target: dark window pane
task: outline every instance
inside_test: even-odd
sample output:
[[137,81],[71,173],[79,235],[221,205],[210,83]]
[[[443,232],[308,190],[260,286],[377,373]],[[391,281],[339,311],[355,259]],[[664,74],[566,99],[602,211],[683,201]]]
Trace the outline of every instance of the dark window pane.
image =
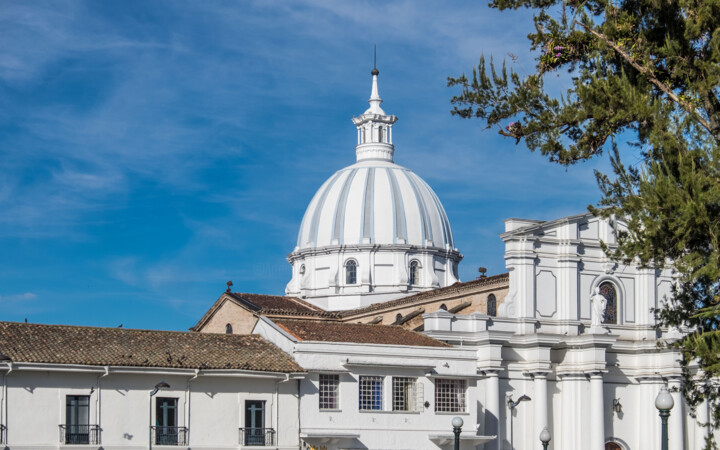
[[357,284],[357,264],[355,261],[351,260],[346,263],[346,284],[350,285],[351,284]]
[[497,315],[497,302],[496,298],[493,293],[488,296],[487,303],[487,315],[489,316],[493,316],[493,317]]
[[607,301],[605,310],[604,319],[602,323],[607,324],[617,324],[617,315],[618,311],[617,298],[617,292],[613,283],[609,282],[603,282],[600,286],[600,294],[605,297]]

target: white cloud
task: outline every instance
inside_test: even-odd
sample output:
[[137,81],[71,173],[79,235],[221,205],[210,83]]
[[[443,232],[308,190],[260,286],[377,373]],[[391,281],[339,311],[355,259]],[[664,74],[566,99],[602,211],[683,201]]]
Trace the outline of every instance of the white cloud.
[[27,293],[18,294],[4,295],[0,295],[0,302],[6,303],[13,302],[26,302],[34,300],[38,298],[37,294],[29,292],[25,292]]

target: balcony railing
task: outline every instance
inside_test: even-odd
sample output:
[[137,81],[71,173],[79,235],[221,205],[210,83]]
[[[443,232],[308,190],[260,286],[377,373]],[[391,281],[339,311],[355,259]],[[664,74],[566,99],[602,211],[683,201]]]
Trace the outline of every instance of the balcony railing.
[[185,427],[177,427],[151,426],[152,434],[152,439],[155,445],[182,446],[187,445],[187,437],[188,429]]
[[0,424],[0,444],[6,444],[6,429],[5,425]]
[[62,424],[59,425],[60,433],[60,443],[65,444],[82,444],[95,445],[99,444],[99,437],[100,429],[98,425],[84,425]]
[[271,428],[239,428],[240,436],[240,444],[244,446],[271,446],[275,445],[275,430]]

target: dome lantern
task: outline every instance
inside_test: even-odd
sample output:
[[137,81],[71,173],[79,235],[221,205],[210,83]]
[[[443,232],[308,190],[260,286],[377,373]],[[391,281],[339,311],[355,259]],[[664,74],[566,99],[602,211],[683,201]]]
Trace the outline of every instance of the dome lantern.
[[393,162],[394,147],[392,143],[392,125],[398,120],[396,116],[392,115],[387,115],[380,106],[383,101],[379,96],[378,85],[378,79],[379,71],[375,68],[371,71],[372,81],[371,95],[368,101],[370,107],[360,116],[352,119],[358,130],[358,139],[356,149],[356,156],[358,162],[366,160],[381,160]]

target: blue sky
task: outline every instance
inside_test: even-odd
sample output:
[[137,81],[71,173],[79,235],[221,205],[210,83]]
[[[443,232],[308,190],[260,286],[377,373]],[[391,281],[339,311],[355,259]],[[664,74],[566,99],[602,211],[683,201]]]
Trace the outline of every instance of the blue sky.
[[607,158],[565,169],[473,122],[451,117],[449,98],[456,92],[446,86],[446,77],[471,71],[482,53],[502,60],[509,52],[519,57],[514,67],[524,74],[533,69],[533,56],[526,51],[531,19],[526,12],[497,12],[483,2],[387,1],[79,1],[0,1],[0,320],[148,328],[187,329],[199,319],[232,280],[237,291],[283,295],[291,270],[284,257],[293,249],[303,212],[319,185],[335,171],[353,162],[356,131],[350,119],[367,109],[373,44],[377,43],[381,94],[385,111],[400,118],[394,130],[396,163],[412,168],[434,188],[449,215],[458,249],[466,256],[459,269],[462,280],[474,279],[481,264],[492,274],[504,272],[503,246],[498,236],[507,217],[551,219],[584,211],[599,196],[592,170],[607,170]]

